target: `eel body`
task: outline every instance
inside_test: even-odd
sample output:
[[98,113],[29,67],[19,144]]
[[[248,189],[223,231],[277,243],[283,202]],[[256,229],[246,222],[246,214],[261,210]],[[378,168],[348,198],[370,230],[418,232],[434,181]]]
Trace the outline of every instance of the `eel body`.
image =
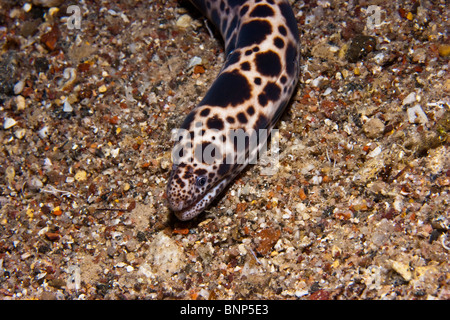
[[271,130],[281,116],[293,93],[299,78],[299,34],[296,20],[288,0],[190,0],[212,22],[222,35],[225,45],[226,60],[219,74],[202,100],[188,115],[177,132],[177,138],[172,154],[173,165],[167,188],[167,197],[170,208],[180,220],[189,220],[201,213],[221,192],[256,156],[266,142]]

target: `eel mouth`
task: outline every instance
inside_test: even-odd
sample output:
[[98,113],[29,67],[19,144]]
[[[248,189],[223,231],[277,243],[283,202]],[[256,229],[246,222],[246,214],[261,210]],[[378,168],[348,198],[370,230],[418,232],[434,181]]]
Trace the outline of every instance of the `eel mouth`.
[[206,209],[208,206],[225,187],[229,182],[226,180],[222,180],[215,185],[211,188],[203,195],[192,201],[186,206],[182,208],[172,205],[169,200],[169,206],[177,218],[182,221],[187,221],[193,219]]
[[197,208],[197,203],[193,203],[193,204],[187,207],[180,210],[176,211],[173,210],[173,212],[178,219],[178,220],[183,221],[187,221],[192,219],[201,213],[205,208],[200,208],[202,209]]

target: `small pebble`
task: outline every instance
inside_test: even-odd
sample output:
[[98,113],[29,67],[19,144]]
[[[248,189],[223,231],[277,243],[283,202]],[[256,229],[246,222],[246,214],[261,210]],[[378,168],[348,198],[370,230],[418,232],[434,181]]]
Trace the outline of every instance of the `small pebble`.
[[171,167],[171,163],[170,159],[166,158],[162,158],[160,163],[160,167],[165,170],[169,169]]
[[412,103],[416,102],[416,94],[415,92],[411,92],[410,94],[403,99],[402,104],[403,105],[411,104]]
[[43,139],[47,138],[48,134],[49,128],[48,126],[44,126],[41,130],[38,131],[38,135]]
[[373,37],[362,35],[358,35],[353,38],[348,50],[346,54],[348,61],[353,63],[358,61],[365,57],[366,55],[374,50],[376,46],[376,39]]
[[318,76],[318,77],[314,79],[311,83],[311,85],[315,87],[319,87],[319,86],[321,82],[324,78],[323,76]]
[[193,74],[203,74],[205,71],[204,67],[200,65],[196,65],[194,68],[193,72],[195,73]]
[[120,16],[125,23],[129,23],[130,21],[126,15],[122,12],[121,11]]
[[369,153],[367,155],[368,158],[373,158],[377,156],[382,153],[382,148],[379,146],[377,147]]
[[194,56],[194,57],[190,59],[188,66],[188,70],[189,69],[197,65],[200,65],[202,62],[202,58],[198,57],[199,56]]
[[131,252],[136,251],[136,250],[138,247],[138,241],[135,239],[130,239],[125,245],[128,251]]
[[325,96],[326,96],[332,93],[333,89],[330,87],[328,87],[323,94]]
[[121,148],[115,148],[117,149],[112,149],[111,151],[111,155],[114,159],[115,158],[118,156],[120,149]]
[[17,82],[14,86],[14,94],[18,95],[19,94],[21,93],[24,87],[25,83],[22,79],[21,81]]
[[428,120],[427,116],[423,110],[422,110],[421,106],[417,104],[413,107],[408,108],[407,111],[408,119],[410,123],[417,123],[424,124],[428,122]]
[[98,90],[100,93],[103,93],[107,91],[107,87],[105,85],[101,85]]
[[63,111],[67,113],[69,113],[73,112],[73,109],[69,102],[66,100],[64,103],[63,107]]
[[439,55],[443,57],[447,57],[450,56],[450,45],[448,44],[444,44],[446,45],[440,45],[438,48]]
[[[161,231],[149,242],[147,260],[148,265],[156,274],[164,279],[170,278],[173,274],[181,271],[186,265],[186,258],[183,249],[177,241],[171,237],[165,235],[163,231]],[[145,264],[140,268],[145,267]]]
[[294,295],[298,298],[300,298],[309,294],[309,291],[307,290],[299,290],[295,291]]
[[28,182],[27,184],[29,189],[33,191],[38,191],[43,187],[43,183],[40,179],[36,177],[32,177]]
[[126,265],[126,270],[127,272],[131,272],[135,269],[131,266],[129,265],[127,267]]
[[178,18],[176,22],[176,26],[182,28],[186,28],[190,26],[192,22],[192,16],[191,18],[188,14],[184,14]]
[[5,172],[5,176],[6,182],[7,180],[10,184],[14,179],[15,175],[15,171],[14,167],[10,166],[6,168]]
[[38,29],[40,24],[40,20],[38,19],[34,20],[32,20],[24,21],[22,25],[20,31],[19,29],[19,34],[24,37],[27,38],[34,35],[38,32]]
[[19,95],[20,96],[17,96],[15,100],[16,102],[17,110],[24,110],[26,106],[26,102],[24,97]]
[[28,3],[26,3],[22,6],[24,7],[22,7],[25,12],[29,12],[32,8],[32,4]]
[[427,51],[423,48],[419,48],[413,51],[415,52],[412,54],[412,58],[413,62],[418,63],[425,63],[427,56]]
[[393,269],[406,281],[410,281],[412,278],[412,273],[410,270],[410,269],[409,265],[402,262],[394,261],[392,261],[392,269]]
[[65,181],[67,183],[73,183],[75,181],[74,177],[67,177]]
[[446,91],[450,91],[450,79],[447,79],[444,84],[444,88]]
[[386,55],[382,52],[374,56],[374,59],[377,64],[380,65],[385,62],[385,59]]
[[23,139],[26,133],[26,129],[22,128],[19,129],[14,132],[15,137],[18,139]]
[[280,237],[281,233],[281,231],[277,228],[266,228],[268,229],[263,229],[258,231],[256,235],[259,241],[259,244],[256,248],[256,250],[259,254],[264,255],[268,254],[272,248],[276,243]]
[[44,34],[40,37],[41,42],[44,44],[49,51],[52,51],[56,49],[57,42],[59,37],[59,33],[57,27],[53,28],[48,32]]
[[382,135],[384,131],[385,127],[384,123],[379,119],[377,118],[372,118],[364,124],[363,128],[364,132],[368,138],[376,138]]
[[87,175],[86,171],[82,170],[81,170],[77,172],[76,172],[75,176],[75,180],[78,181],[85,181],[87,177]]
[[54,208],[52,212],[53,214],[57,216],[61,216],[62,215],[62,211],[60,207],[58,206]]
[[10,128],[17,124],[17,123],[14,119],[10,118],[5,118],[3,125],[3,126],[5,130]]
[[52,241],[56,241],[60,239],[60,235],[58,233],[52,232],[48,232],[44,234],[47,239],[48,240],[54,242]]

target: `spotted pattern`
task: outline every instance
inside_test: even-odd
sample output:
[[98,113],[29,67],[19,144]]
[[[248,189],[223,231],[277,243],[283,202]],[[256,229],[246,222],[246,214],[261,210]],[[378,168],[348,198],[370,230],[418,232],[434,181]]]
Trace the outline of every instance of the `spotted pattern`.
[[[201,213],[249,162],[259,151],[265,141],[255,137],[254,132],[261,129],[271,130],[282,114],[297,84],[299,71],[299,35],[296,21],[288,0],[191,0],[214,24],[221,34],[225,43],[226,60],[221,71],[200,103],[191,111],[182,124],[180,132],[172,154],[174,162],[167,189],[168,202],[171,209],[180,220],[189,220]],[[244,141],[239,142],[235,135],[240,132],[247,134]]]

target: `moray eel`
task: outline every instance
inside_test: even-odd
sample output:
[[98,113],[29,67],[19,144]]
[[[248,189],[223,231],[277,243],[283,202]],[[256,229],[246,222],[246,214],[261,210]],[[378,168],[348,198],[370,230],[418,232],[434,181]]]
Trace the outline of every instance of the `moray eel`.
[[281,116],[293,93],[299,78],[299,60],[300,44],[297,23],[291,7],[287,0],[190,0],[194,5],[211,21],[220,32],[225,43],[226,61],[219,74],[202,100],[188,115],[177,132],[177,137],[172,154],[173,165],[167,188],[167,197],[169,206],[178,219],[185,221],[193,218],[200,214],[245,167],[254,158],[266,143],[271,130]]

